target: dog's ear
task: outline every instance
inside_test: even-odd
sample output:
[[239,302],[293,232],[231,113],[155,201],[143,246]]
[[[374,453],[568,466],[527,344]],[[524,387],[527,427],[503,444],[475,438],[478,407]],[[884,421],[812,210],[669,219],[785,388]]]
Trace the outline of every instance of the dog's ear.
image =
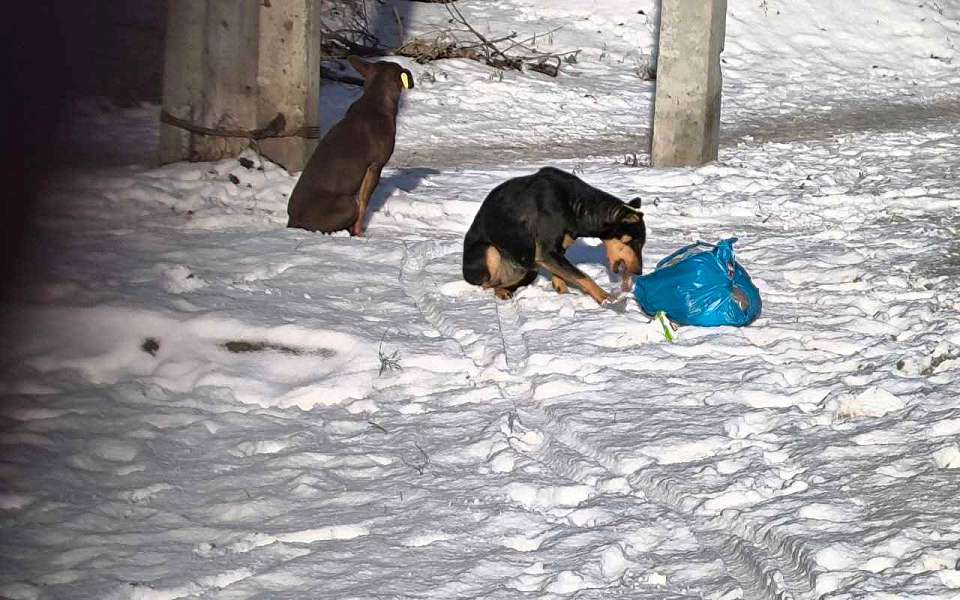
[[409,90],[414,88],[414,81],[413,74],[407,69],[403,69],[400,74],[400,79],[402,87]]
[[626,210],[624,210],[621,218],[624,223],[633,224],[638,224],[643,223],[643,214],[639,209],[641,205],[641,199],[637,196],[626,204]]
[[373,69],[373,64],[355,55],[350,55],[347,59],[348,63],[366,80],[372,73]]
[[643,223],[643,213],[630,205],[624,204],[619,206],[615,213],[615,221],[623,224],[632,225]]

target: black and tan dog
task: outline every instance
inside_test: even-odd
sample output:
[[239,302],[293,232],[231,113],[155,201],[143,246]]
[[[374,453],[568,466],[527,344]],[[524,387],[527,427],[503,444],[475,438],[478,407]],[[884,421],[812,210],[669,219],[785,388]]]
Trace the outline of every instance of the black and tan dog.
[[491,191],[485,199],[465,237],[463,259],[463,276],[468,283],[494,289],[498,298],[509,298],[517,288],[531,283],[536,278],[538,267],[550,272],[554,290],[565,293],[570,285],[576,286],[602,305],[609,295],[565,257],[565,251],[580,237],[598,237],[604,242],[609,268],[614,272],[622,272],[625,283],[631,274],[641,274],[642,264],[641,254],[645,239],[645,226],[639,197],[627,204],[613,196],[589,185],[574,175],[547,166],[534,174],[508,180]]
[[368,202],[379,181],[381,172],[394,150],[399,99],[402,89],[413,89],[413,77],[409,70],[389,61],[370,63],[352,55],[347,61],[364,77],[363,95],[350,106],[344,118],[329,131],[318,144],[296,184],[288,202],[288,226],[327,233],[348,229],[352,235],[362,235]]

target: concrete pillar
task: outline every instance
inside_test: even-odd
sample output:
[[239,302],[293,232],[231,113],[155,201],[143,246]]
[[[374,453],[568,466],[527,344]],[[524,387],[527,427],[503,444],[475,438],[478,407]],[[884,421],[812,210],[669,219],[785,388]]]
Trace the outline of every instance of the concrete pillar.
[[[252,132],[269,124],[279,112],[283,114],[286,122],[282,137],[261,139],[258,144],[264,155],[292,171],[302,169],[317,141],[296,136],[303,126],[316,127],[319,120],[319,20],[320,0],[273,0],[269,2],[245,0],[169,0],[163,93],[163,109],[172,116],[197,126],[234,132]],[[205,161],[234,156],[251,144],[248,138],[219,136],[193,132],[171,124],[161,123],[160,160],[164,163],[182,160]]]
[[[204,25],[206,21],[207,3],[201,0],[169,0],[167,19],[162,96],[162,109],[177,118],[198,123],[201,111],[204,75]],[[193,136],[186,130],[161,122],[160,129],[159,157],[161,164],[188,159]]]
[[[253,130],[257,128],[257,94],[259,2],[228,0],[206,0],[207,10],[205,29],[203,101],[199,124],[206,127],[234,130]],[[217,160],[237,155],[250,144],[248,139],[197,135],[191,150],[190,160]]]
[[[294,132],[305,126],[314,127],[319,125],[320,57],[320,0],[274,0],[262,4],[260,10],[260,28],[258,85],[259,91],[257,109],[260,126],[266,125],[279,112],[285,116],[287,132]],[[295,136],[260,140],[259,147],[266,157],[292,171],[302,170],[319,140]]]
[[700,165],[716,159],[718,150],[721,92],[720,54],[724,46],[726,0],[661,0],[660,26],[655,107],[652,148],[652,164],[659,167]]

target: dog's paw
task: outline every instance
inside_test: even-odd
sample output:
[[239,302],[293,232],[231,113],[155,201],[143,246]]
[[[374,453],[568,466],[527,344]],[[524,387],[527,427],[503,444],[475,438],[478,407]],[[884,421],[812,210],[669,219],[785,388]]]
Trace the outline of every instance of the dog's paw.
[[513,291],[503,288],[495,288],[495,293],[496,297],[502,300],[510,300],[513,296]]
[[568,284],[560,278],[552,275],[551,282],[552,286],[555,291],[559,294],[565,294],[569,292]]
[[600,304],[602,308],[605,308],[621,314],[626,312],[627,299],[630,295],[621,293],[619,294],[611,294]]

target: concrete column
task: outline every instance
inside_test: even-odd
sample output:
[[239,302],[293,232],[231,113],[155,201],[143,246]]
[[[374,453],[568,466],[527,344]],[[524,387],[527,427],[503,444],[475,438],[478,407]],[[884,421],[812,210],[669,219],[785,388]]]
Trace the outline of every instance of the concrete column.
[[[283,113],[286,123],[283,137],[259,140],[259,147],[266,156],[290,170],[301,170],[317,142],[292,135],[305,126],[315,127],[319,124],[320,48],[319,22],[320,0],[168,0],[168,27],[163,88],[163,108],[169,115],[201,127],[235,131],[252,131],[265,127],[278,113]],[[237,155],[250,144],[250,139],[192,133],[180,127],[161,123],[160,160],[165,163],[182,160],[209,161]]]
[[[162,96],[162,106],[165,111],[177,118],[192,122],[198,122],[203,93],[204,43],[204,25],[206,21],[207,3],[202,0],[169,0],[167,21]],[[189,131],[161,122],[160,129],[159,160],[163,164],[187,159],[190,155],[192,137]]]
[[[206,0],[205,45],[203,100],[199,124],[206,127],[236,130],[253,130],[257,128],[257,85],[259,30],[259,2],[228,0]],[[217,160],[237,155],[250,144],[248,139],[227,137],[196,135],[191,150],[190,160]]]
[[[319,125],[320,57],[319,0],[273,0],[260,6],[259,57],[258,85],[259,91],[257,110],[259,123],[264,126],[279,113],[283,113],[286,121],[286,132],[294,132],[305,126],[314,127]],[[291,171],[301,171],[319,140],[300,137],[283,137],[260,140],[259,146],[265,156]]]
[[717,158],[721,99],[721,82],[720,59],[725,32],[726,0],[661,0],[659,46],[652,151],[652,165],[660,167],[701,165]]

